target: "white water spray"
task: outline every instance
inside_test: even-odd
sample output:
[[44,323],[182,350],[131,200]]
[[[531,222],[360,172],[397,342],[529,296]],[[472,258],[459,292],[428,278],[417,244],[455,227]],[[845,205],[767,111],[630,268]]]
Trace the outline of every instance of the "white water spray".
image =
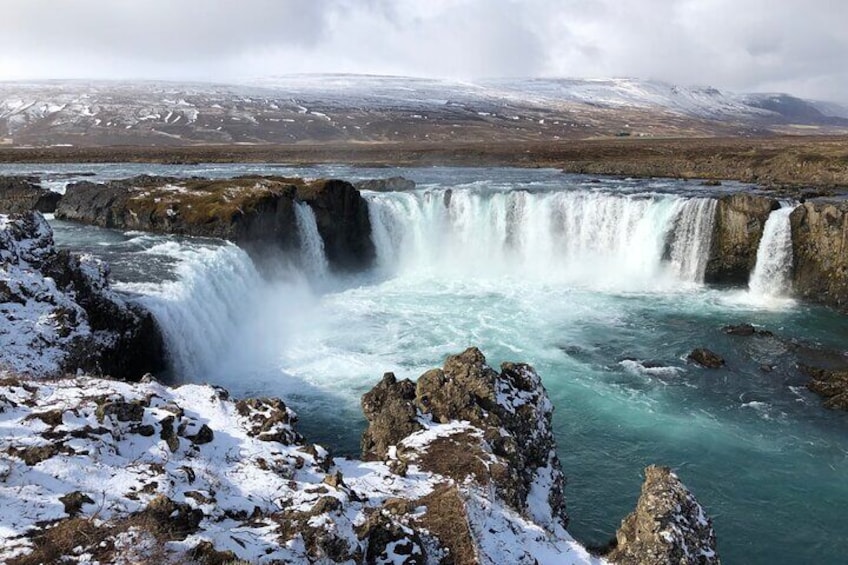
[[758,248],[755,268],[749,280],[749,290],[756,295],[766,297],[778,297],[787,295],[791,289],[790,278],[793,260],[790,216],[795,206],[785,202],[782,207],[771,212],[764,227],[764,231]]
[[302,265],[307,274],[316,279],[325,279],[329,271],[329,264],[325,254],[324,243],[319,232],[314,212],[308,204],[301,202],[295,202],[295,212],[300,242],[300,253]]
[[380,267],[392,274],[450,275],[456,277],[505,276],[524,277],[602,287],[643,288],[664,279],[698,283],[702,281],[712,235],[716,200],[655,194],[621,195],[590,191],[539,192],[515,191],[486,192],[462,189],[368,195],[373,233]]

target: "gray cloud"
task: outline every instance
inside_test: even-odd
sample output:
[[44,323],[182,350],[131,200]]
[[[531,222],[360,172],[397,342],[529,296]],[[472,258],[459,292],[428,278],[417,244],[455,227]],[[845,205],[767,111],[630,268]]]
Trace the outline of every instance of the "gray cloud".
[[633,76],[738,90],[785,90],[805,96],[848,101],[848,36],[843,27],[848,18],[848,3],[840,0],[647,0],[636,3],[617,0],[387,0],[4,0],[4,33],[0,35],[0,78],[150,78],[224,80],[299,72],[355,72],[467,78],[501,76]]

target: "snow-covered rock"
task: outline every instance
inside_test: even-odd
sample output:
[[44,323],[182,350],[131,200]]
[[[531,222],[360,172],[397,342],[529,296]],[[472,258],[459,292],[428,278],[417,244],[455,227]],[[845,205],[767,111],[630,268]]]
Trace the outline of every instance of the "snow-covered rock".
[[0,215],[0,375],[5,371],[36,377],[56,376],[81,370],[87,373],[137,379],[147,372],[154,372],[163,369],[164,353],[159,330],[150,314],[127,302],[111,290],[108,281],[108,266],[90,256],[77,256],[54,248],[51,228],[39,212],[30,212],[18,215]]
[[[324,448],[307,443],[294,427],[297,416],[279,399],[232,400],[224,389],[205,385],[165,386],[148,377],[135,384],[82,376],[48,381],[7,376],[0,381],[0,561],[15,563],[225,563],[238,558],[257,563],[533,564],[601,564],[603,559],[593,556],[566,532],[562,476],[550,424],[551,404],[536,372],[528,365],[504,364],[500,373],[489,367],[478,349],[447,358],[444,368],[426,372],[416,384],[387,376],[363,401],[371,426],[363,441],[371,461],[332,458]],[[700,507],[682,486],[673,491],[686,503],[682,518],[662,526],[661,536],[680,556],[703,555],[715,548],[695,546],[687,521],[690,509]],[[400,434],[377,429],[410,419]],[[21,254],[27,257],[45,250],[35,240]]]

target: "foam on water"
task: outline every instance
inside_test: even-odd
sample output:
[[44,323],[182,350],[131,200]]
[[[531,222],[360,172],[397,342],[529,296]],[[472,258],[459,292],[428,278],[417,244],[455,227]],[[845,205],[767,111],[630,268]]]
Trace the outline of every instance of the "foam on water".
[[[727,562],[768,563],[789,557],[796,562],[839,558],[847,548],[837,529],[848,492],[848,429],[839,415],[823,410],[797,373],[792,351],[776,340],[728,337],[720,328],[729,323],[749,322],[786,335],[836,345],[848,335],[844,317],[786,302],[777,307],[755,304],[750,291],[708,288],[701,285],[716,202],[701,195],[670,194],[606,180],[601,190],[562,181],[548,172],[520,171],[521,178],[540,175],[540,185],[516,191],[511,171],[484,172],[507,180],[484,180],[459,186],[451,179],[472,173],[454,170],[434,173],[437,183],[409,193],[367,193],[378,266],[372,278],[337,279],[327,268],[311,209],[297,209],[302,251],[272,277],[261,275],[244,252],[228,244],[109,233],[105,250],[121,249],[121,261],[148,264],[163,258],[173,262],[172,271],[161,282],[125,283],[121,287],[138,292],[163,326],[179,377],[224,385],[236,395],[283,396],[301,415],[301,428],[311,440],[327,443],[339,453],[356,453],[363,424],[357,401],[387,371],[412,379],[468,345],[479,345],[491,363],[522,361],[535,364],[556,407],[554,423],[566,475],[573,534],[585,541],[603,544],[634,505],[643,466],[655,462],[675,467],[715,518],[722,555]],[[687,364],[685,356],[695,347],[710,347],[727,358],[727,367],[712,372]],[[93,248],[94,227],[67,232]],[[777,367],[768,375],[759,369],[764,362]],[[653,361],[651,369],[632,359]]]
[[702,282],[715,214],[715,199],[686,198],[665,194],[618,195],[596,191],[569,191],[547,192],[436,189],[427,191],[368,195],[379,265],[384,271],[396,275],[437,276],[454,278],[511,276],[598,288],[641,289]]

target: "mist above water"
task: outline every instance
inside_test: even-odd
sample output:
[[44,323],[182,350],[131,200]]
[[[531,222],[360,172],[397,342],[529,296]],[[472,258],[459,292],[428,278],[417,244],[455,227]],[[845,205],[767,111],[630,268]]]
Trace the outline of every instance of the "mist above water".
[[[363,423],[358,400],[387,370],[412,379],[469,345],[479,345],[493,365],[507,360],[529,362],[537,367],[557,409],[554,424],[566,473],[573,534],[587,542],[604,543],[636,500],[642,467],[653,462],[675,466],[715,518],[722,555],[728,562],[769,563],[791,556],[797,562],[836,559],[847,549],[837,530],[847,490],[843,478],[848,469],[848,428],[838,415],[824,411],[796,372],[794,354],[780,340],[729,337],[720,329],[727,323],[752,322],[789,337],[836,345],[848,337],[846,320],[823,309],[757,298],[785,292],[785,282],[761,285],[755,281],[785,281],[787,216],[771,214],[750,290],[715,290],[702,285],[716,201],[668,181],[605,181],[598,185],[547,171],[437,169],[403,171],[419,182],[420,189],[405,193],[367,193],[378,262],[372,272],[342,277],[328,270],[314,216],[306,205],[296,208],[302,249],[261,274],[248,255],[232,244],[112,232],[57,223],[57,239],[111,256],[120,288],[137,293],[164,327],[176,379],[218,383],[237,395],[281,396],[298,410],[305,435],[344,454],[356,454]],[[721,352],[728,361],[727,368],[711,372],[686,364],[687,352],[702,345]],[[163,277],[137,280],[140,265],[162,265]],[[765,362],[776,367],[769,375],[758,370]]]

